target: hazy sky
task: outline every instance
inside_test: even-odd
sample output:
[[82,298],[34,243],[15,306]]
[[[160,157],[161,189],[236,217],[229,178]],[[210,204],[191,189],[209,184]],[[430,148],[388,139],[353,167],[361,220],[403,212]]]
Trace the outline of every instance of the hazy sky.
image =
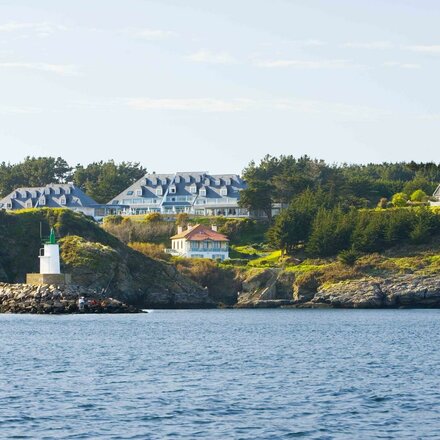
[[407,160],[440,161],[440,1],[435,0],[39,0],[0,0],[0,160],[17,162],[27,155],[60,155],[73,164],[113,158],[117,161],[139,161],[151,171],[162,172],[206,170],[213,172],[239,172],[252,159],[258,160],[266,154],[306,154],[333,162],[374,162]]

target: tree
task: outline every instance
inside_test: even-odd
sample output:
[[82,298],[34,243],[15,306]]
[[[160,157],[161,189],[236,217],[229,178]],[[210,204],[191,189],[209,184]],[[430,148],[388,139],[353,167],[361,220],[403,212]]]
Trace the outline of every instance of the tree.
[[98,203],[107,203],[138,179],[145,175],[146,171],[139,163],[125,162],[117,164],[112,160],[105,162],[101,161],[92,163],[85,167],[79,164],[76,167],[73,178],[75,184],[85,191],[88,195],[95,199]]
[[1,196],[5,196],[17,187],[27,187],[44,186],[51,183],[63,183],[70,179],[72,169],[65,160],[60,157],[56,158],[52,157],[27,157],[19,164],[6,164],[4,161],[0,166],[0,192]]

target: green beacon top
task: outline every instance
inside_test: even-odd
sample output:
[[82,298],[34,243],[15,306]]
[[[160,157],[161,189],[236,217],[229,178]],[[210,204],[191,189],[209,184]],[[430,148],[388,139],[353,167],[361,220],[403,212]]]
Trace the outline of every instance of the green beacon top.
[[57,243],[56,240],[54,228],[52,226],[49,239],[48,244],[55,244]]

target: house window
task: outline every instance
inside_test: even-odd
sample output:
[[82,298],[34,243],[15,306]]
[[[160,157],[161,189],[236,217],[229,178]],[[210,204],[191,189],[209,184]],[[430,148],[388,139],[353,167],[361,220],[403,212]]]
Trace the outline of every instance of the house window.
[[220,194],[223,196],[227,196],[227,188],[223,188],[220,190]]
[[41,196],[39,199],[39,204],[42,205],[46,205],[46,200],[45,196]]
[[176,188],[173,184],[173,186],[170,186],[170,192],[171,194],[175,194],[176,192]]
[[206,197],[206,188],[202,188],[201,190],[200,188],[199,195],[201,195],[199,196]]
[[190,193],[195,194],[197,192],[197,188],[196,185],[191,185],[189,188]]
[[215,181],[215,185],[218,186],[222,183],[221,182],[220,179],[216,178]]
[[156,190],[156,194],[157,196],[161,196],[163,195],[163,191],[162,187],[158,187]]
[[64,196],[60,198],[60,201],[61,205],[66,205],[66,199]]
[[138,196],[142,196],[142,188],[136,190],[136,195]]
[[127,195],[133,195],[134,192],[132,191],[127,191]]
[[68,187],[66,188],[65,189],[65,194],[70,194],[71,193],[71,189],[72,188]]
[[49,195],[51,193],[50,188],[45,188],[44,190],[44,194]]
[[59,187],[55,187],[54,190],[54,194],[59,195],[60,193],[60,188]]
[[6,204],[6,208],[8,209],[12,209],[12,203],[11,202],[7,202]]

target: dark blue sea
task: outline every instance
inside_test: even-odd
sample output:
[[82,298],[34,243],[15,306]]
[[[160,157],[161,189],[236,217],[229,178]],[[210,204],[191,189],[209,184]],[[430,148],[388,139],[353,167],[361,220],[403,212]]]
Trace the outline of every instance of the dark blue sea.
[[46,316],[0,315],[0,437],[6,439],[271,439],[440,439],[440,310],[232,310],[186,311],[159,311],[138,315],[96,315]]

